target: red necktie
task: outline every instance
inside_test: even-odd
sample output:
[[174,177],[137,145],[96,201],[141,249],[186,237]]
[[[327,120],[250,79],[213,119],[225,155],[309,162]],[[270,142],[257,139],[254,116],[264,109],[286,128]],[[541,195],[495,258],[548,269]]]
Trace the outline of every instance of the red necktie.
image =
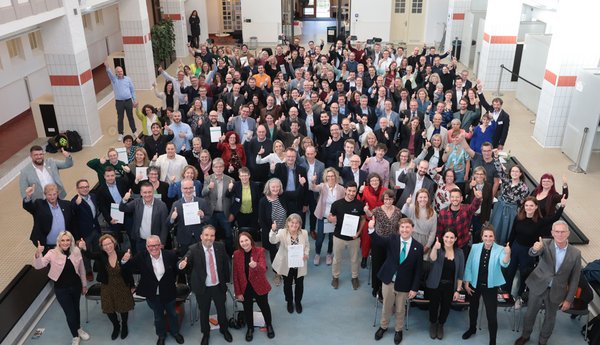
[[217,283],[217,276],[215,262],[213,251],[212,247],[208,249],[209,253],[209,261],[210,277],[212,285]]

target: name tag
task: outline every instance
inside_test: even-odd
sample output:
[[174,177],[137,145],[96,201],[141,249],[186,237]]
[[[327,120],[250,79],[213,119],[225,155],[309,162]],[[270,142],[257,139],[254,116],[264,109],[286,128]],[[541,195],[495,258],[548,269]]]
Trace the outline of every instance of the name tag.
[[498,124],[498,125],[502,125],[503,123],[503,121],[499,121]]

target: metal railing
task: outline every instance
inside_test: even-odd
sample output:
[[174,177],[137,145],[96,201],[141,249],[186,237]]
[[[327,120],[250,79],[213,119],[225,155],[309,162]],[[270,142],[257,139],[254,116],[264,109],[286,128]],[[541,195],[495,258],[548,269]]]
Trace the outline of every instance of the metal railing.
[[503,71],[505,70],[511,74],[512,75],[517,77],[517,78],[522,80],[536,88],[540,90],[543,89],[539,86],[515,73],[507,68],[506,68],[504,64],[501,64],[500,67],[501,68],[499,77],[496,92],[493,94],[496,96],[500,96],[504,95],[500,92],[500,88],[503,75]]

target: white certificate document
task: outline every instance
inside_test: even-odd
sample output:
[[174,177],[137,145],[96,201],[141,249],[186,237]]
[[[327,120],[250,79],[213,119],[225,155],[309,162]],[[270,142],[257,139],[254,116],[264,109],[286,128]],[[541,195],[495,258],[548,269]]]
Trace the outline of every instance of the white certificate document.
[[288,267],[303,267],[304,265],[304,245],[300,244],[296,245],[292,245],[288,246]]
[[341,235],[352,237],[356,236],[360,219],[360,217],[355,215],[345,214],[341,229]]
[[199,210],[197,202],[191,202],[189,203],[183,203],[182,205],[183,207],[184,225],[188,226],[189,225],[199,224],[201,223],[201,219],[198,213]]
[[334,224],[329,222],[328,220],[324,220],[324,228],[323,232],[326,234],[329,233],[333,233],[334,231],[335,226]]
[[120,211],[119,208],[119,204],[115,203],[111,203],[111,209],[110,214],[111,218],[117,221],[117,223],[122,224],[124,223],[124,212]]
[[218,143],[221,136],[221,127],[217,126],[215,127],[210,127],[210,133],[211,143]]
[[142,175],[141,181],[142,180],[147,180],[147,167],[136,167],[136,176],[141,175]]
[[115,149],[118,154],[118,160],[123,162],[126,164],[128,164],[128,157],[127,153],[126,148],[122,147],[124,148],[117,148]]

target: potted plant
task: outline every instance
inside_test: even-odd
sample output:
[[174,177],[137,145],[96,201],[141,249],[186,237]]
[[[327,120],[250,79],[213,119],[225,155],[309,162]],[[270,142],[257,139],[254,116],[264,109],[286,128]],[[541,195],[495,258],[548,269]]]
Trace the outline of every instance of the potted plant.
[[156,66],[161,65],[165,67],[165,68],[173,62],[173,52],[175,48],[175,40],[174,25],[171,19],[164,19],[153,26],[151,30],[152,44],[154,61]]

